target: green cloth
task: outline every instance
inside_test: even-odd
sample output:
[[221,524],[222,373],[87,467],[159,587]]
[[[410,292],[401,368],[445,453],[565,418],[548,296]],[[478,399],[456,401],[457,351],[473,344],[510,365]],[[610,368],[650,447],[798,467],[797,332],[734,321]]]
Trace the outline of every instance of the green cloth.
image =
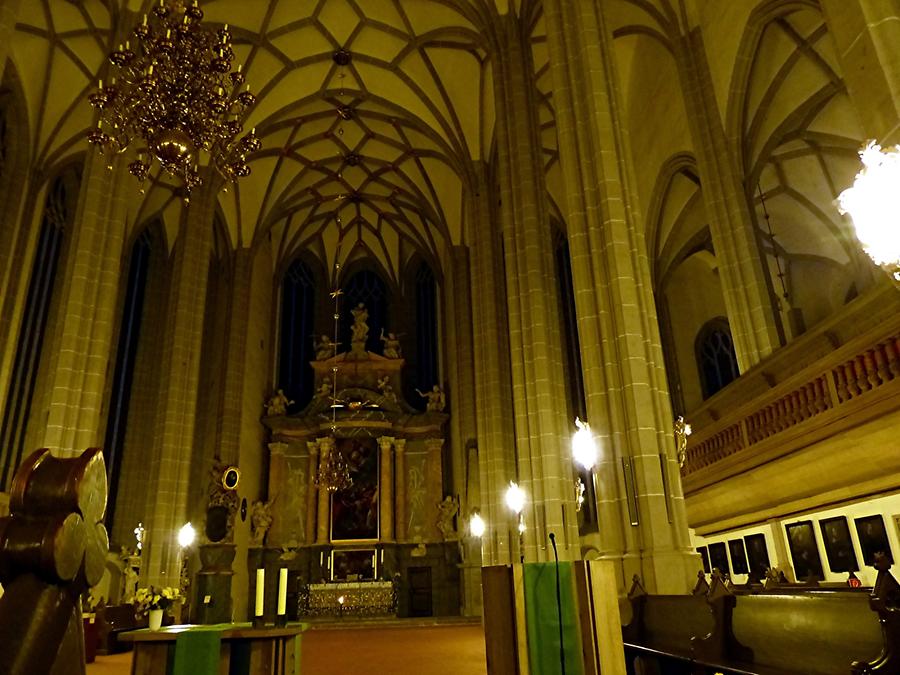
[[217,624],[215,625],[194,626],[179,633],[176,638],[174,664],[172,670],[172,675],[218,675],[220,666],[221,634],[224,630],[234,628],[235,624]]
[[[531,675],[563,675],[560,657],[560,613],[557,607],[556,580],[556,563],[529,563],[524,565],[524,585],[527,639]],[[559,566],[561,613],[565,662],[565,675],[582,675],[583,671],[579,626],[575,598],[572,562],[561,562]]]

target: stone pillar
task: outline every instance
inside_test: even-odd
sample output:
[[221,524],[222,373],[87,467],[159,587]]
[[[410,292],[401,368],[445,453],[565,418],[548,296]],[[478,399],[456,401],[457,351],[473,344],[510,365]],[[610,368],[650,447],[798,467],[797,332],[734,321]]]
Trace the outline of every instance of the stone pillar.
[[309,454],[308,459],[308,481],[306,519],[306,544],[313,545],[316,541],[317,532],[316,530],[317,494],[316,479],[318,468],[318,459],[319,453],[318,444],[314,441],[308,441],[307,446]]
[[407,536],[406,481],[406,470],[405,453],[406,439],[399,438],[395,440],[394,444],[395,450],[395,523],[395,535],[398,542],[406,540]]
[[[617,78],[610,44],[612,40],[601,3],[572,3],[565,0],[545,0],[554,104],[556,108],[561,164],[567,190],[565,208],[572,264],[588,419],[599,445],[601,458],[596,470],[598,483],[599,548],[602,557],[615,561],[621,590],[635,572],[641,576],[650,591],[660,593],[683,593],[689,590],[697,567],[690,544],[672,433],[672,420],[643,230],[634,208],[635,199],[625,124],[620,119]],[[629,514],[628,501],[637,496],[636,519]],[[669,499],[665,492],[663,471],[671,477]]]
[[289,468],[285,454],[288,447],[286,443],[278,442],[268,443],[269,456],[268,496],[270,503],[274,502],[275,513],[272,524],[267,535],[267,543],[271,546],[281,545],[290,534],[283,529],[283,518],[279,517],[285,497],[283,496],[287,487],[289,478]]
[[717,261],[725,305],[740,371],[746,371],[780,346],[781,341],[765,258],[760,248],[753,218],[734,150],[739,147],[740,139],[732,139],[728,142],[717,102],[701,33],[699,27],[676,39],[675,58],[682,85],[689,124],[695,147],[705,207]]
[[379,509],[380,525],[380,538],[381,542],[393,541],[394,537],[393,510],[394,505],[393,476],[391,453],[395,438],[384,436],[378,439],[380,451]]
[[574,473],[569,444],[571,422],[568,418],[563,371],[562,346],[559,339],[560,315],[552,237],[537,116],[533,113],[537,106],[530,49],[520,21],[511,13],[500,18],[498,37],[501,47],[494,65],[494,85],[497,104],[497,150],[500,185],[499,214],[502,226],[514,419],[517,480],[526,493],[524,551],[526,561],[550,561],[555,557],[547,536],[554,532],[561,560],[580,557],[580,543],[571,485]]
[[[327,544],[330,540],[330,495],[327,489],[323,486],[318,486],[317,515],[317,525],[316,544]],[[320,454],[320,465],[326,462],[330,454],[335,451],[335,439],[329,436],[318,439]]]
[[102,446],[105,430],[105,404],[106,386],[115,350],[113,343],[118,307],[127,204],[134,188],[121,157],[115,159],[112,171],[107,168],[107,159],[91,151],[85,159],[85,170],[65,261],[64,275],[57,287],[59,302],[59,318],[52,338],[48,334],[45,354],[52,359],[44,398],[47,422],[39,432],[38,445],[51,448],[56,454],[74,456],[80,454],[84,448]]
[[866,135],[885,145],[900,144],[900,60],[897,56],[897,45],[900,40],[900,5],[894,0],[821,0],[820,5],[825,16],[829,32],[834,41],[849,95],[858,113]]
[[150,484],[156,488],[148,496],[148,540],[143,557],[142,575],[147,583],[165,586],[178,577],[177,550],[173,550],[176,530],[186,521],[191,457],[194,438],[205,303],[213,232],[215,192],[208,175],[204,186],[195,190],[189,207],[183,212],[179,237],[175,244],[174,258],[167,309],[165,341],[159,366],[161,396],[156,417],[157,428],[148,472]]

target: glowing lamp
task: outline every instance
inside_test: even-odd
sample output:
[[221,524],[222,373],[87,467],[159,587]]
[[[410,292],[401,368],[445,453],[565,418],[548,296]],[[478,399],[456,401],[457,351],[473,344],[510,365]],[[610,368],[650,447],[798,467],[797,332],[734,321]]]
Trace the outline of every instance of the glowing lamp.
[[188,548],[194,543],[196,536],[195,530],[190,522],[187,522],[179,531],[177,537],[178,543],[181,548]]
[[511,481],[506,492],[505,499],[507,505],[512,511],[518,515],[523,511],[525,503],[525,492],[515,482]]
[[482,537],[486,530],[486,523],[477,511],[472,513],[469,522],[469,531],[471,535],[478,538]]
[[598,457],[598,450],[591,433],[589,424],[576,417],[575,422],[577,429],[572,439],[572,451],[575,462],[586,470],[591,471],[596,464]]

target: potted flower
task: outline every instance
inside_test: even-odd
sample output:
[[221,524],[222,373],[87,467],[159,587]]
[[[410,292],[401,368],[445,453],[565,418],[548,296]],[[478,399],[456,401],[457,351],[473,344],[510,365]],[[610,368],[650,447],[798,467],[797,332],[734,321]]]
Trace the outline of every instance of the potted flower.
[[150,630],[155,631],[159,630],[162,624],[163,613],[168,610],[182,598],[178,589],[169,587],[160,588],[152,587],[137,589],[134,600],[135,611],[138,616],[148,615],[149,625]]

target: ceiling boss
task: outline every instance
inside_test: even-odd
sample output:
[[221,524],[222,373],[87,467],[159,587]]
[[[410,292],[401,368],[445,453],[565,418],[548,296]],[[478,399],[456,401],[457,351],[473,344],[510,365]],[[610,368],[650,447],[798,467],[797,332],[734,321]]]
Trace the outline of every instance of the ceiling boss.
[[203,14],[196,0],[189,7],[179,0],[161,0],[132,31],[133,38],[109,54],[112,78],[105,84],[100,80],[96,91],[89,96],[90,104],[100,112],[97,126],[88,133],[88,141],[108,155],[122,153],[134,143],[139,156],[127,166],[143,186],[155,161],[170,175],[179,180],[187,194],[201,183],[200,165],[209,162],[227,182],[250,175],[247,156],[262,146],[253,129],[239,139],[247,112],[256,100],[245,80],[241,65],[232,71],[233,52],[228,24],[217,30],[201,26]]

